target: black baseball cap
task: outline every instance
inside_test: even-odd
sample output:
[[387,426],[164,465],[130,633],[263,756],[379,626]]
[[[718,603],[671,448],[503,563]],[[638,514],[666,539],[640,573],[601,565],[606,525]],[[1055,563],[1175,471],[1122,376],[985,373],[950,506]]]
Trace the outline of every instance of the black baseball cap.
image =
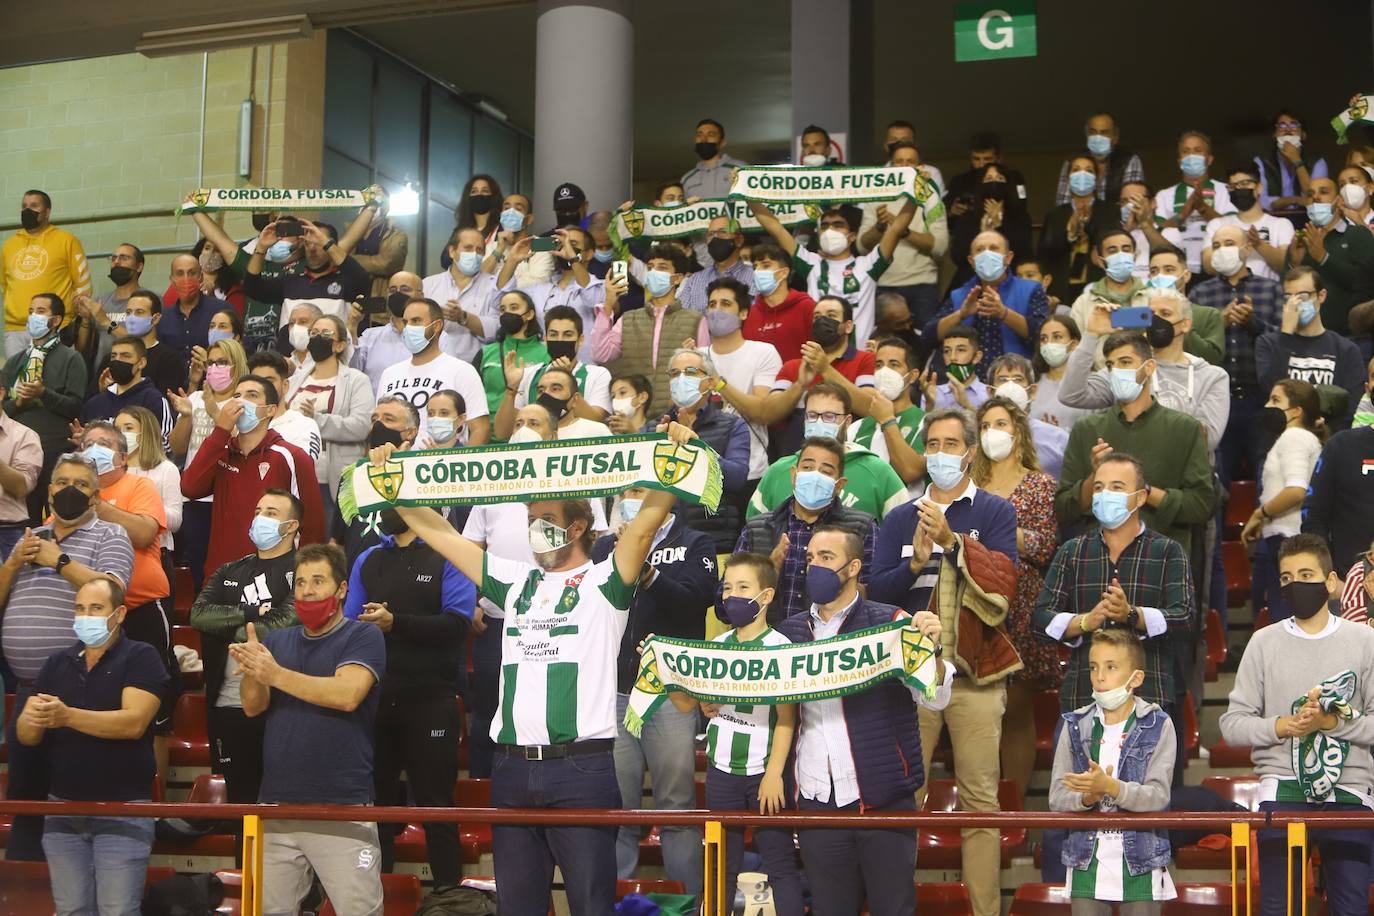
[[566,182],[557,187],[554,192],[553,207],[555,211],[575,211],[586,203],[586,197],[581,188],[575,184]]

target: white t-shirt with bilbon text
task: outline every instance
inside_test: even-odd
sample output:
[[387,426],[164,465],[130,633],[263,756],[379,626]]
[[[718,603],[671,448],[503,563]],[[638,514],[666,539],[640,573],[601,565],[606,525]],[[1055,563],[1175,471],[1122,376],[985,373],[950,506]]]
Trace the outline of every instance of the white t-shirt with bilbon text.
[[[1186,254],[1188,268],[1195,275],[1202,275],[1201,253],[1204,243],[1207,221],[1203,216],[1195,212],[1190,214],[1184,224],[1178,227],[1182,246]],[[1175,218],[1181,185],[1176,184],[1160,190],[1155,197],[1156,215],[1161,221]],[[1235,212],[1235,206],[1231,203],[1225,183],[1209,178],[1210,186],[1214,193],[1211,203],[1214,210],[1222,216]],[[1193,191],[1189,186],[1185,191],[1184,201]]]
[[[573,374],[578,384],[579,391],[586,402],[590,405],[610,412],[611,408],[610,384],[612,375],[605,367],[579,362],[573,367]],[[516,393],[514,405],[517,410],[538,399],[537,383],[546,364],[536,364],[525,368]]]
[[882,259],[880,250],[876,248],[864,255],[833,260],[798,245],[794,255],[794,266],[799,262],[804,268],[808,294],[817,301],[824,295],[842,296],[853,306],[854,334],[855,340],[860,349],[871,336],[875,323],[875,302],[878,281],[889,263]]
[[502,559],[487,552],[479,593],[503,608],[502,655],[498,711],[491,724],[491,740],[504,745],[547,745],[616,737],[619,722],[616,713],[616,663],[635,588],[622,580],[613,556],[563,572],[548,572],[530,564]]
[[423,365],[416,365],[413,359],[389,366],[383,373],[377,391],[378,398],[394,395],[401,395],[418,410],[422,428],[427,415],[426,406],[431,395],[446,388],[456,391],[464,398],[466,415],[469,420],[487,416],[489,412],[485,391],[480,377],[472,365],[443,352]]
[[[1236,226],[1247,232],[1252,227],[1256,229],[1262,240],[1277,248],[1286,249],[1293,239],[1295,232],[1293,225],[1289,220],[1263,213],[1260,219],[1252,223],[1245,222],[1235,213],[1225,215],[1207,222],[1204,229],[1203,248],[1211,248],[1214,234],[1220,228],[1227,226]],[[1245,264],[1253,274],[1277,281],[1281,279],[1279,275],[1257,251],[1252,251]]]
[[[730,386],[746,394],[752,395],[756,386],[771,390],[782,367],[782,361],[775,347],[767,342],[746,340],[740,348],[728,354],[719,353],[712,345],[709,352],[719,374]],[[760,479],[769,466],[768,453],[769,435],[766,425],[749,422],[750,444],[749,480]],[[723,409],[731,413],[738,413],[732,405],[724,402]]]
[[[536,562],[528,540],[528,516],[526,504],[513,502],[473,506],[462,533],[465,538],[484,545],[490,555],[532,565]],[[586,500],[592,506],[594,532],[603,533],[609,529],[602,498]],[[479,596],[478,600],[485,616],[495,619],[505,617],[504,609],[486,598]]]

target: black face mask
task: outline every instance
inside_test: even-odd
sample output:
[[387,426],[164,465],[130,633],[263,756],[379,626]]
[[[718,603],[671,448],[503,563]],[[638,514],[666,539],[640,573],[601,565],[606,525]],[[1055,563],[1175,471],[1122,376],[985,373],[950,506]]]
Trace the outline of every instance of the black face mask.
[[38,227],[40,218],[36,211],[25,208],[21,209],[20,220],[24,229],[31,231]]
[[108,365],[111,377],[115,383],[122,385],[127,385],[132,381],[135,373],[135,368],[133,364],[115,360],[111,360]]
[[1176,335],[1175,329],[1171,323],[1156,315],[1152,319],[1151,324],[1146,333],[1147,340],[1154,349],[1159,349],[1167,347],[1172,343]]
[[1237,209],[1241,211],[1249,210],[1256,202],[1256,192],[1254,189],[1247,188],[1243,189],[1236,189],[1229,192],[1230,199]]
[[406,304],[411,297],[406,293],[397,291],[390,294],[387,299],[387,309],[392,316],[399,318],[403,316]]
[[389,443],[399,447],[403,446],[403,438],[399,431],[386,427],[380,420],[374,422],[367,436],[367,445],[370,450]]
[[811,335],[812,340],[824,348],[829,349],[839,343],[843,336],[840,323],[828,316],[821,315],[814,318]]
[[1000,201],[1005,200],[1006,194],[1006,183],[1003,181],[994,181],[990,182],[984,182],[981,187],[983,200]]
[[389,507],[380,511],[378,528],[382,534],[393,537],[408,530],[408,525],[402,518],[397,510]]
[[575,341],[547,341],[546,348],[551,361],[566,358],[570,360],[574,359],[577,351],[577,345]]
[[1309,619],[1329,604],[1329,596],[1325,580],[1314,582],[1306,582],[1294,581],[1282,586],[1280,590],[1283,599],[1293,611],[1295,617],[1299,619]]
[[121,286],[126,284],[133,279],[133,269],[125,266],[113,266],[109,272],[108,277],[116,286]]
[[713,142],[697,142],[694,148],[696,153],[701,160],[708,160],[714,158],[718,152],[718,144]]
[[498,320],[501,333],[506,336],[511,336],[520,332],[525,327],[525,316],[515,313],[505,312],[500,314]]
[[252,224],[256,230],[260,233],[274,222],[272,214],[268,213],[253,213],[251,217]]
[[75,521],[88,511],[90,504],[90,496],[74,486],[67,486],[54,493],[51,498],[52,508],[57,517],[66,521]]
[[476,194],[469,197],[469,206],[472,213],[478,215],[484,215],[491,211],[493,204],[493,195],[487,194]]
[[709,255],[714,262],[722,262],[730,257],[736,251],[736,244],[734,239],[720,238],[713,238],[708,241],[707,246]]
[[333,338],[320,335],[308,339],[307,351],[316,364],[320,363],[326,360],[334,354],[333,346],[334,342]]
[[1266,406],[1261,413],[1261,423],[1266,432],[1275,437],[1283,433],[1287,426],[1288,417],[1282,408]]
[[568,408],[569,400],[555,397],[547,393],[541,393],[535,402],[544,407],[550,414],[555,424],[561,421]]

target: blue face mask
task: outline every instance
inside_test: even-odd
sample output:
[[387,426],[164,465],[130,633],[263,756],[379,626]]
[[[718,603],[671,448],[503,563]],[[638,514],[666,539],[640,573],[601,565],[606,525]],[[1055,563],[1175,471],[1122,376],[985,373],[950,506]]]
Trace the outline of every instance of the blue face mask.
[[31,338],[37,340],[47,335],[50,329],[50,320],[49,316],[34,314],[29,314],[27,321],[26,328]]
[[80,642],[89,647],[99,647],[109,640],[113,633],[109,626],[109,617],[76,616],[73,621],[73,629]]
[[290,242],[283,240],[278,240],[269,247],[266,256],[267,260],[277,263],[285,262],[290,256],[292,252],[292,246]]
[[98,474],[102,475],[114,470],[113,462],[114,454],[112,450],[99,444],[92,444],[84,449],[82,454],[95,462]]
[[701,378],[683,374],[672,379],[670,385],[670,392],[673,403],[680,408],[687,408],[697,403],[702,397],[700,386]]
[[241,401],[243,407],[243,411],[238,417],[236,421],[236,426],[240,434],[246,434],[258,426],[261,421],[259,420],[255,403],[250,401]]
[[668,272],[657,270],[648,270],[645,276],[645,287],[652,298],[659,298],[665,296],[672,289],[672,277]]
[[446,442],[453,438],[456,431],[456,424],[452,418],[429,416],[426,420],[426,430],[431,440],[435,442]]
[[1097,180],[1095,172],[1079,170],[1070,173],[1068,182],[1071,193],[1077,196],[1084,197],[1090,195],[1095,191]]
[[964,455],[942,452],[927,456],[927,473],[934,485],[943,490],[952,490],[964,476],[963,459]]
[[[233,335],[231,331],[227,331],[215,328],[211,328],[208,332],[207,337],[208,345],[212,346],[217,343],[224,340],[232,339]],[[126,317],[126,331],[129,326],[129,319]],[[130,331],[131,335],[134,332]]]
[[259,515],[254,517],[249,530],[250,539],[258,550],[264,551],[272,549],[279,545],[284,537],[281,531],[281,521],[264,516]]
[[753,598],[748,598],[740,596],[727,596],[722,599],[719,608],[719,615],[731,626],[737,628],[746,626],[754,621],[758,616],[760,609],[758,602]]
[[1306,300],[1301,300],[1298,305],[1298,322],[1300,326],[1305,327],[1311,323],[1317,316],[1317,308],[1315,304],[1310,298]]
[[1118,402],[1127,403],[1135,400],[1140,394],[1144,385],[1136,379],[1136,370],[1127,368],[1114,368],[1109,371],[1110,385],[1113,395]]
[[640,511],[642,504],[642,499],[624,498],[620,504],[620,513],[625,522],[632,522]]
[[407,325],[403,330],[403,343],[412,354],[419,354],[427,347],[430,342],[426,334],[426,326],[419,326]]
[[525,221],[525,214],[513,208],[509,208],[502,211],[500,215],[500,225],[503,230],[511,232],[518,232],[524,227]]
[[1176,287],[1178,278],[1173,275],[1165,274],[1161,273],[1151,277],[1148,284],[1153,288],[1158,289],[1173,289]]
[[477,252],[461,252],[456,262],[461,273],[467,276],[472,276],[476,274],[480,268],[482,260],[482,255]]
[[760,295],[765,296],[771,295],[778,288],[778,280],[774,271],[767,271],[755,268],[753,272],[753,285]]
[[597,261],[603,263],[609,263],[615,258],[615,249],[608,249],[604,250],[598,249],[594,251],[594,256]]
[[1095,517],[1104,528],[1113,530],[1119,528],[1129,518],[1131,511],[1128,505],[1129,494],[1125,492],[1104,490],[1093,494],[1092,503],[1092,510]]
[[804,438],[820,437],[839,438],[840,424],[832,423],[818,419],[816,420],[805,420],[804,425]]
[[843,588],[843,583],[835,570],[813,564],[808,566],[806,570],[807,593],[814,604],[821,605],[827,604],[837,599]]
[[819,510],[830,503],[834,494],[836,481],[817,471],[810,470],[798,472],[793,492],[797,503],[809,510]]
[[1307,205],[1306,210],[1310,221],[1319,227],[1324,227],[1331,223],[1334,215],[1333,206],[1331,203],[1321,202],[1315,202]]
[[973,266],[979,278],[985,282],[993,282],[1002,276],[1005,270],[1005,259],[1002,253],[988,249],[981,252],[975,256]]
[[1124,252],[1118,252],[1108,256],[1105,260],[1105,272],[1114,282],[1123,282],[1130,277],[1135,265],[1135,259],[1133,254]]
[[1196,178],[1200,177],[1206,173],[1207,167],[1206,158],[1199,154],[1190,154],[1183,157],[1180,162],[1180,168],[1183,174],[1189,178]]
[[[134,337],[141,337],[149,332],[152,327],[152,316],[136,315],[131,314],[126,316],[125,321],[125,328],[128,335]],[[215,343],[213,339],[208,342]]]
[[1086,144],[1087,148],[1092,155],[1100,158],[1110,154],[1112,147],[1112,142],[1109,137],[1101,135],[1091,135],[1086,138]]

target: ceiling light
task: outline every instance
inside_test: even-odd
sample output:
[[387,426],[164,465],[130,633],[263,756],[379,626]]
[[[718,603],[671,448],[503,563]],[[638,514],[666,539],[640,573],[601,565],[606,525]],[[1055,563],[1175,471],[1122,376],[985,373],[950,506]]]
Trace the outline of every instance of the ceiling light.
[[135,44],[135,50],[150,58],[274,43],[309,38],[314,30],[309,17],[304,14],[289,16],[257,19],[145,32]]
[[389,196],[388,207],[391,216],[412,216],[419,213],[419,194],[411,185],[408,180],[404,187]]

